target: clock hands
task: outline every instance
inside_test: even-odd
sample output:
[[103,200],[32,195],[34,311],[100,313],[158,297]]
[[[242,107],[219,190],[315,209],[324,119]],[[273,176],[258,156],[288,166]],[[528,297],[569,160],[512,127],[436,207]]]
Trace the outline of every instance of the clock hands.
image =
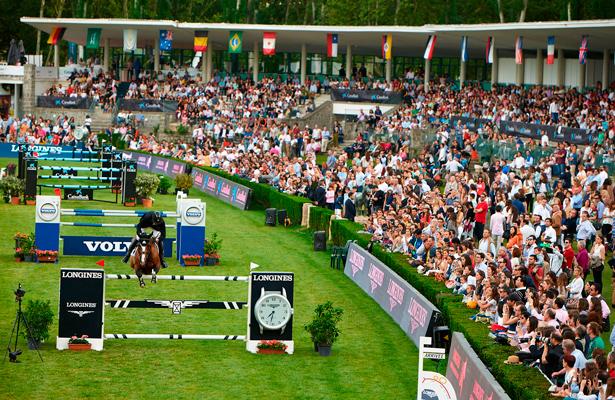
[[269,318],[272,323],[273,319],[273,318],[275,311],[276,310],[272,310],[270,314],[266,317]]

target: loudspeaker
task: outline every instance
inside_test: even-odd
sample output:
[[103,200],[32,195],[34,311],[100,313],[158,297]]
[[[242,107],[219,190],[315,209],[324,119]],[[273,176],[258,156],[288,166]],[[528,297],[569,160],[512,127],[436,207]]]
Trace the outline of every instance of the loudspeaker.
[[265,224],[271,226],[276,226],[276,217],[277,209],[275,208],[269,208],[267,209],[266,210],[266,217]]
[[326,238],[325,231],[315,231],[313,235],[314,239],[314,251],[326,251]]
[[287,217],[287,211],[284,209],[279,209],[281,210],[277,210],[277,214],[278,222],[280,225],[285,225],[285,221]]

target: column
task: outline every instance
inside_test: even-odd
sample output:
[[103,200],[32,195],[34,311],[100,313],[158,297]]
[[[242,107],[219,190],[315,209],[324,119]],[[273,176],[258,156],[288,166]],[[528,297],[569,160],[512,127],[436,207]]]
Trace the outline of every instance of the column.
[[201,64],[201,75],[203,82],[205,82],[209,79],[206,78],[207,74],[207,58],[206,54],[209,50],[205,51],[202,51],[201,54],[200,58]]
[[[491,66],[491,81],[492,87],[498,83],[498,78],[499,58],[497,48],[494,47],[493,58],[493,62]],[[495,43],[494,41],[494,45],[495,47]],[[494,40],[496,39],[491,39]]]
[[254,42],[253,51],[253,81],[256,82],[258,81],[259,67],[259,52],[260,54],[259,44],[258,40]]
[[207,69],[206,77],[208,81],[212,78],[213,65],[212,58],[214,49],[210,46],[209,45],[206,53],[207,63],[206,61]]
[[430,77],[430,60],[426,59],[424,61],[424,69],[425,73],[424,80],[424,86],[426,91],[429,90],[430,82],[429,83]]
[[586,75],[587,59],[585,64],[580,64],[579,67],[579,90],[582,92],[586,85]]
[[351,46],[349,43],[346,47],[346,66],[345,70],[347,79],[350,79],[352,71],[352,53]]
[[562,49],[558,49],[557,60],[557,86],[564,86],[565,82],[565,61],[564,50]]
[[536,85],[543,85],[543,76],[544,62],[544,58],[542,49],[537,49],[536,66]]
[[460,88],[462,88],[466,79],[466,71],[467,63],[464,61],[460,61],[460,71],[459,80]]
[[301,52],[300,73],[300,81],[302,85],[305,84],[306,80],[307,66],[307,49],[306,44],[302,44],[301,47]]
[[515,84],[518,86],[523,86],[524,82],[524,73],[525,61],[525,57],[524,57],[521,64],[516,64],[516,71]]
[[82,45],[78,45],[78,53],[77,58],[78,58],[77,62],[78,64],[79,60],[85,60],[85,55],[84,46]]
[[160,71],[160,40],[158,35],[155,35],[155,40],[153,52],[154,60],[154,70],[156,73]]
[[24,82],[22,88],[23,89],[21,95],[22,101],[21,106],[23,113],[33,113],[36,105],[35,82],[35,71],[36,67],[32,64],[26,64],[24,67]]
[[602,90],[606,90],[609,86],[609,70],[610,66],[609,61],[610,53],[609,49],[605,49],[603,50],[602,71]]
[[13,103],[14,105],[13,109],[15,117],[20,118],[21,116],[21,84],[15,84],[14,97]]
[[60,66],[60,57],[59,48],[59,44],[55,44],[54,47],[54,67],[59,68]]
[[387,61],[386,59],[385,70],[385,78],[387,83],[389,83],[391,82],[392,64],[392,59],[388,59]]
[[103,69],[105,72],[109,72],[110,58],[110,38],[105,38],[103,52]]

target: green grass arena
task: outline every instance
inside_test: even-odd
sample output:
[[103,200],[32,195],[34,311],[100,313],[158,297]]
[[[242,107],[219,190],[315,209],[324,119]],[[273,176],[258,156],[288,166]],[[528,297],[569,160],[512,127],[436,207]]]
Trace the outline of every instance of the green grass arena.
[[[189,197],[200,197],[207,205],[207,237],[216,232],[223,240],[220,265],[213,267],[180,267],[175,259],[167,255],[170,266],[160,274],[187,275],[248,275],[250,261],[259,264],[262,271],[289,271],[295,273],[295,298],[293,323],[295,354],[278,356],[250,354],[242,341],[156,340],[107,340],[103,352],[56,351],[55,346],[59,292],[59,270],[63,267],[98,268],[95,257],[61,256],[58,264],[16,263],[13,256],[13,235],[17,232],[34,232],[34,206],[0,204],[0,340],[8,343],[16,310],[13,292],[21,281],[26,291],[25,304],[30,299],[50,300],[55,314],[50,339],[42,345],[43,364],[34,351],[27,350],[25,339],[20,337],[18,347],[24,351],[18,364],[3,362],[0,367],[0,399],[188,399],[203,398],[220,399],[269,398],[338,399],[412,398],[416,396],[418,351],[390,317],[340,271],[329,269],[329,252],[313,252],[311,233],[303,228],[265,227],[263,210],[242,211],[192,189]],[[182,310],[182,315],[172,315],[170,309],[110,309],[105,310],[105,333],[246,334],[246,310]],[[213,282],[163,281],[140,288],[136,280],[106,281],[106,299],[142,299],[234,301],[247,301],[247,282]],[[315,306],[328,300],[344,309],[340,339],[334,344],[332,357],[319,357],[302,326],[310,320]],[[134,228],[91,228],[62,226],[62,235],[132,236]],[[62,208],[114,209],[123,206],[93,201],[62,201]],[[62,221],[137,223],[136,217],[62,217]],[[154,210],[175,211],[175,195],[155,195]],[[132,273],[130,267],[120,262],[120,257],[108,257],[104,269],[109,273]],[[95,191],[95,198],[114,200],[115,196],[108,190]],[[95,165],[78,163],[42,161],[40,165]],[[38,183],[76,183],[71,181],[49,179]],[[1,166],[17,160],[0,159]],[[100,184],[94,181],[76,181],[80,184]],[[167,237],[174,237],[175,229],[168,229]],[[166,218],[167,225],[176,223],[174,218]],[[52,194],[54,189],[44,189],[42,194]]]

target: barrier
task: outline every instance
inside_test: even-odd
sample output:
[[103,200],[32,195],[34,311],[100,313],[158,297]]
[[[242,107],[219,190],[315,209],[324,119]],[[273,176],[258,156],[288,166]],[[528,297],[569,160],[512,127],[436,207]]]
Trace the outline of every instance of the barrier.
[[107,189],[112,188],[112,186],[106,185],[86,185],[54,184],[37,184],[38,187],[59,188],[82,189]]
[[[294,295],[294,274],[279,272],[251,272],[249,276],[156,275],[158,280],[167,281],[210,281],[249,282],[247,301],[172,300],[105,300],[105,284],[107,280],[130,279],[137,279],[136,275],[106,274],[104,270],[78,269],[61,269],[60,280],[60,300],[58,330],[56,348],[60,350],[67,349],[69,339],[73,336],[87,335],[93,350],[103,351],[104,339],[132,339],[215,340],[246,341],[246,350],[256,353],[260,340],[280,340],[288,346],[286,351],[291,355],[294,351],[294,342],[292,338],[292,331]],[[193,334],[129,333],[104,333],[104,322],[105,306],[112,309],[146,308],[171,309],[173,314],[180,314],[183,309],[247,310],[247,335]],[[266,310],[260,309],[262,315],[270,309],[282,311],[286,309],[285,319],[277,325],[272,327],[263,326],[258,320],[259,308],[266,301],[273,301],[276,305]]]
[[108,181],[119,180],[119,178],[113,177],[100,177],[84,176],[62,175],[40,175],[39,174],[38,179],[57,179],[86,180],[95,180]]
[[[60,226],[109,228],[136,228],[136,223],[108,223],[69,221],[61,221],[61,216],[88,217],[140,217],[152,210],[134,210],[84,209],[80,208],[70,209],[61,209],[59,196],[36,196],[35,230],[36,244],[38,249],[60,251],[60,237],[64,242],[62,250],[64,255],[113,256],[123,256],[126,252],[133,236],[124,237],[120,236],[68,236],[60,234]],[[178,233],[175,239],[177,256],[180,264],[184,265],[182,255],[201,255],[201,265],[204,264],[205,223],[206,205],[198,199],[181,199],[178,208],[180,212],[172,211],[160,211],[162,217],[179,219],[174,223],[168,220],[167,227],[184,233],[183,237]],[[165,255],[169,258],[173,258],[172,247],[173,239],[167,239],[164,244],[165,248]]]
[[121,172],[121,169],[117,168],[90,167],[74,167],[52,166],[39,166],[40,171],[41,170],[63,170],[67,171],[71,170],[76,171],[91,171],[112,172]]

